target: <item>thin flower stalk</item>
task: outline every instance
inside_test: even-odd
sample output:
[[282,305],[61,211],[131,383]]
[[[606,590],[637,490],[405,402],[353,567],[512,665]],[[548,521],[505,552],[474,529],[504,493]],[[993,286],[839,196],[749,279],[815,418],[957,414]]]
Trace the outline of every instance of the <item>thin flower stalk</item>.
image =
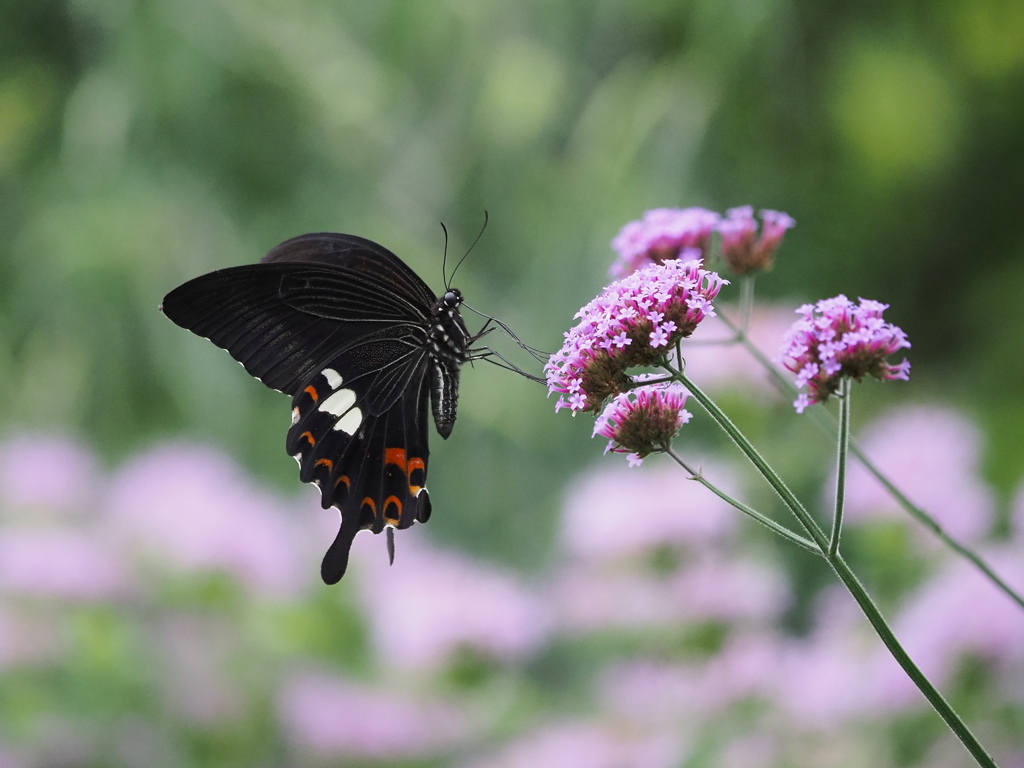
[[721,409],[681,371],[665,366],[725,431],[783,500],[814,541],[818,549],[854,598],[878,635],[892,655],[929,702],[971,754],[979,765],[985,768],[996,768],[993,759],[951,706],[917,666],[895,636],[881,612],[857,577],[839,553],[830,551],[830,542],[817,523],[779,476],[761,456],[749,441]]
[[729,495],[709,481],[700,470],[694,470],[670,447],[663,451],[685,470],[690,473],[690,479],[699,483],[734,508],[793,543],[816,555],[822,555],[814,542],[794,532],[785,526],[757,511]]
[[840,401],[840,412],[838,433],[837,488],[832,530],[829,547],[829,555],[834,557],[838,553],[844,511],[847,459],[849,447],[852,388],[849,379],[845,379],[840,385],[839,395]]

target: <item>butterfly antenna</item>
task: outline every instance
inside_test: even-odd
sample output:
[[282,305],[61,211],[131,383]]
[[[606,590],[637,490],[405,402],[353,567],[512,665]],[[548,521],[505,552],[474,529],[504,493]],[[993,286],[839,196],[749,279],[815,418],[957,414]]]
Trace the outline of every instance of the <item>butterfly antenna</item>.
[[450,277],[449,282],[446,286],[446,289],[450,289],[450,280],[454,279],[455,274],[465,259],[477,244],[481,238],[485,230],[489,220],[488,212],[485,209],[484,214],[484,222],[477,236],[466,252],[457,264]]
[[444,233],[444,246],[442,266],[442,281],[445,286],[446,291],[451,289],[447,278],[445,277],[446,271],[446,262],[449,237],[448,231],[443,221],[440,224]]

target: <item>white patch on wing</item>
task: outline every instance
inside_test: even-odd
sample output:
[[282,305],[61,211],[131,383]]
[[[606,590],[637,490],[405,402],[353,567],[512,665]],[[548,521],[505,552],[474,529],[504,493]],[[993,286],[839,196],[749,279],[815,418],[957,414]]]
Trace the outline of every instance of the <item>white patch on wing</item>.
[[333,429],[342,431],[350,435],[354,435],[362,420],[362,415],[359,408],[353,407],[334,425]]
[[298,407],[294,407],[292,411],[292,425],[297,424],[300,419],[300,412]]
[[356,398],[355,392],[350,389],[341,389],[332,394],[319,405],[319,410],[326,412],[339,417],[345,414],[355,404]]
[[329,368],[325,368],[321,373],[326,379],[331,389],[334,390],[338,389],[343,383],[343,378],[336,370]]
[[340,418],[334,425],[332,429],[342,431],[350,435],[354,435],[362,420],[362,411],[355,406],[356,396],[353,390],[347,389],[340,389],[332,394],[320,404],[319,409]]

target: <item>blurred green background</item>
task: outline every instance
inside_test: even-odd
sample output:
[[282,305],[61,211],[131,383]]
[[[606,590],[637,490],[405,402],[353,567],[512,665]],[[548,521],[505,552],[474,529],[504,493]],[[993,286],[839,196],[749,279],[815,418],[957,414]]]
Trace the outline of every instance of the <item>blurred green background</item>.
[[[486,208],[491,223],[455,280],[472,306],[503,319],[529,344],[554,351],[577,309],[606,284],[612,236],[650,207],[702,205],[718,211],[745,204],[782,210],[797,218],[772,272],[758,280],[759,296],[798,303],[846,292],[892,304],[887,316],[912,339],[913,382],[870,391],[885,403],[937,397],[973,415],[987,433],[984,473],[1005,504],[1024,473],[1024,235],[1024,5],[1017,0],[895,0],[888,3],[726,0],[585,2],[466,0],[331,2],[327,0],[9,0],[0,7],[0,395],[3,433],[72,434],[114,466],[164,437],[185,436],[221,447],[269,487],[295,492],[296,469],[282,448],[290,411],[284,397],[261,387],[219,350],[172,325],[156,310],[164,293],[187,279],[214,269],[253,261],[288,236],[319,230],[350,232],[377,240],[403,257],[436,291],[442,284],[443,220],[451,233],[450,254],[461,255],[478,234]],[[566,480],[600,457],[590,421],[555,415],[542,387],[486,364],[464,373],[458,425],[449,441],[434,440],[430,479],[434,538],[528,573],[549,562]],[[748,413],[747,426],[767,441],[776,433]],[[522,365],[531,363],[508,339],[500,349]],[[858,421],[880,409],[865,397]]]
[[[436,288],[441,285],[442,220],[452,234],[451,253],[462,254],[489,210],[492,222],[457,279],[471,304],[503,319],[527,342],[553,351],[575,311],[605,283],[611,237],[649,207],[702,205],[718,210],[746,203],[785,210],[798,220],[775,272],[759,282],[760,293],[797,302],[842,293],[891,302],[890,318],[910,334],[916,391],[931,390],[976,412],[991,433],[988,476],[1007,492],[1024,466],[1024,354],[1024,242],[1019,225],[1024,189],[1024,6],[1011,0],[870,3],[694,2],[290,2],[93,0],[88,2],[7,2],[0,11],[0,387],[5,425],[74,431],[114,460],[161,435],[180,432],[216,442],[283,486],[296,480],[282,449],[285,400],[251,381],[221,353],[169,324],[155,309],[166,290],[201,272],[256,260],[278,241],[309,230],[345,231],[375,239],[398,253]],[[459,424],[452,441],[436,446],[431,475],[438,535],[523,565],[541,563],[562,477],[583,462],[579,444],[590,426],[552,417],[539,387],[486,365],[466,374]]]

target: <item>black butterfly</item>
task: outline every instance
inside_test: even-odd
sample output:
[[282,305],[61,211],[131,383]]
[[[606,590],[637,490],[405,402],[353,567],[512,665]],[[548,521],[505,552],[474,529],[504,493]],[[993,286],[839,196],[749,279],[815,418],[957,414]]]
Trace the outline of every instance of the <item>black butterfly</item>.
[[292,424],[287,437],[287,451],[299,462],[301,481],[315,483],[321,490],[323,508],[338,507],[342,525],[321,566],[321,576],[327,584],[337,583],[345,573],[355,533],[367,527],[378,534],[388,526],[389,550],[393,556],[392,530],[428,520],[432,509],[426,483],[428,457],[428,399],[438,433],[447,439],[456,419],[460,366],[469,360],[489,357],[490,350],[472,350],[474,342],[489,331],[489,323],[476,335],[470,334],[460,314],[462,294],[449,286],[440,298],[392,252],[369,240],[347,234],[321,233],[301,235],[277,245],[257,264],[224,269],[194,279],[168,293],[160,308],[172,321],[228,351],[254,378],[292,397]]

